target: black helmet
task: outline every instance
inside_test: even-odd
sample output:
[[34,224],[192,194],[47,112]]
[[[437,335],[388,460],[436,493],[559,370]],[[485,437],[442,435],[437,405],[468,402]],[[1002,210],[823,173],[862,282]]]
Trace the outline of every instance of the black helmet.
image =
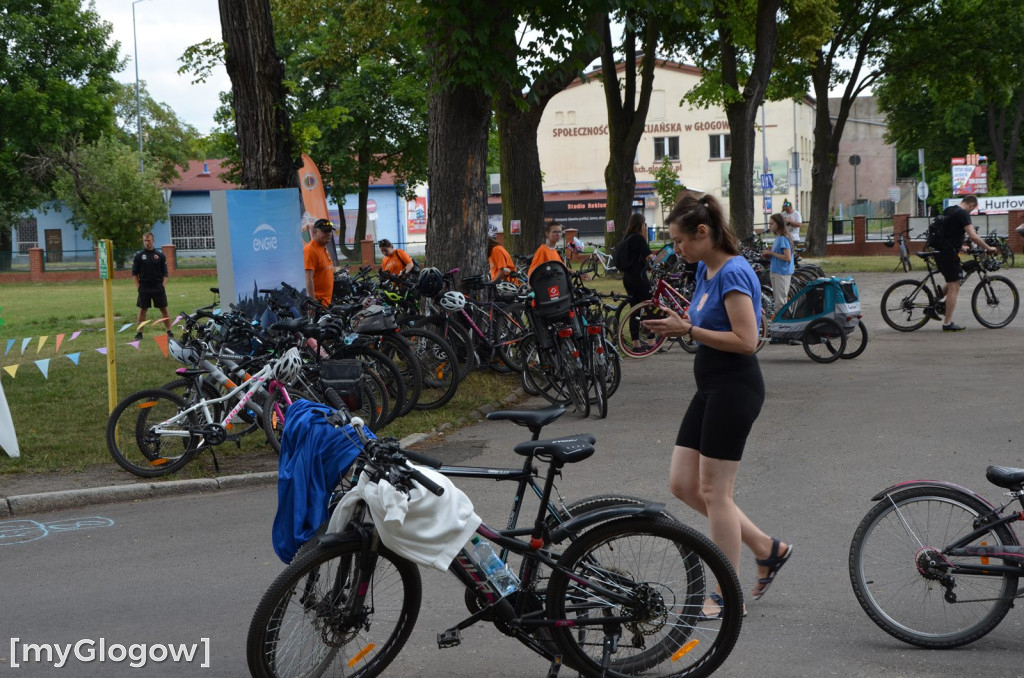
[[432,267],[422,268],[417,283],[417,288],[422,295],[428,297],[434,297],[442,291],[443,287],[443,277],[439,269]]

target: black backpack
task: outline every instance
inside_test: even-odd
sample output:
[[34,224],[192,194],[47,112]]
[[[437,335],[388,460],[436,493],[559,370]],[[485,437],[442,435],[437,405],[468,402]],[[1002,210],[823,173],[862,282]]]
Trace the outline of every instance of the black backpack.
[[943,214],[939,214],[929,223],[926,234],[926,244],[933,249],[947,249],[950,245],[950,240],[946,227],[947,217]]
[[633,271],[637,263],[636,261],[635,250],[628,245],[630,239],[634,234],[630,234],[617,244],[612,253],[612,261],[615,268],[621,272],[626,273]]

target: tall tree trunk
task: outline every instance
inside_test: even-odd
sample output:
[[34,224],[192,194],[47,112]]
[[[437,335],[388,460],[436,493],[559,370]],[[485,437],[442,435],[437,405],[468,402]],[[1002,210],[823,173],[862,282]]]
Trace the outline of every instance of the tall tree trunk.
[[[1009,106],[1003,106],[997,109],[991,104],[988,108],[986,117],[989,137],[993,147],[991,153],[996,162],[999,175],[1002,179],[1009,195],[1015,195],[1014,187],[1015,163],[1019,146],[1022,121],[1024,117],[1024,93],[1020,93]],[[1006,119],[1008,115],[1013,117],[1008,131]]]
[[225,67],[231,80],[237,139],[241,160],[241,185],[247,189],[297,188],[297,154],[294,150],[286,104],[286,92],[283,82],[285,71],[284,64],[276,53],[269,0],[219,0],[222,35],[226,44]]
[[[631,214],[636,184],[634,165],[636,151],[646,123],[654,79],[655,56],[659,35],[656,22],[649,13],[643,26],[642,54],[640,58],[640,72],[638,77],[634,30],[626,29],[623,39],[624,82],[620,88],[609,19],[605,18],[602,58],[602,76],[608,113],[609,145],[609,162],[605,169],[605,178],[607,195],[606,219],[615,223],[615,230],[605,236],[606,249],[615,246],[621,238]],[[641,88],[637,96],[637,77]]]
[[[829,208],[837,160],[837,146],[843,130],[834,128],[828,103],[828,87],[832,68],[830,59],[825,58],[819,49],[818,58],[812,73],[812,79],[817,105],[815,112],[814,139],[812,155],[811,188],[811,208],[807,216],[808,224],[805,228],[808,254],[815,256],[825,256],[827,242],[827,230],[829,226]],[[845,123],[846,116],[842,115],[843,105],[835,123]],[[849,111],[849,105],[845,105],[845,111]]]
[[742,241],[753,234],[753,175],[755,163],[755,134],[757,109],[748,105],[744,100],[733,104],[727,104],[725,109],[731,132],[732,154],[729,175],[729,210],[732,229]]
[[491,113],[491,98],[480,88],[458,85],[439,86],[435,83],[431,90],[429,105],[429,166],[430,186],[426,251],[426,261],[443,272],[458,267],[462,276],[488,273],[486,250],[487,222],[486,159]]
[[[537,141],[537,130],[544,107],[532,106],[525,110],[516,104],[517,93],[505,89],[498,96],[495,103],[498,126],[503,226],[507,248],[514,254],[531,254],[544,239],[544,203],[542,179]],[[509,224],[514,219],[521,221],[521,235],[511,235]]]

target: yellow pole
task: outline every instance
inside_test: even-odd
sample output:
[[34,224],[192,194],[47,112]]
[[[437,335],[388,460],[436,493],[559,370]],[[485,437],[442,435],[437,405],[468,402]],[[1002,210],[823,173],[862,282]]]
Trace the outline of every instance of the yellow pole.
[[113,253],[112,240],[104,239],[99,242],[100,262],[100,277],[103,282],[105,317],[105,332],[107,363],[108,411],[112,412],[118,403],[117,390],[116,358],[114,318],[112,295],[113,261]]

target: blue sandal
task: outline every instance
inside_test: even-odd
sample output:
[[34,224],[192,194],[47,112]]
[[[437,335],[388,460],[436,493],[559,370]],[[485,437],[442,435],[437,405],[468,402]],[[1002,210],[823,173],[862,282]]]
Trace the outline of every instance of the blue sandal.
[[758,587],[757,591],[752,595],[753,599],[758,600],[763,597],[779,571],[792,555],[794,548],[793,544],[789,544],[785,553],[780,555],[779,551],[781,543],[778,539],[772,538],[772,547],[769,558],[763,559],[755,559],[758,566],[769,568],[767,576],[762,578],[757,579]]
[[[697,622],[718,620],[724,617],[724,609],[725,604],[724,600],[720,594],[716,592],[712,592],[707,597],[720,608],[718,613],[712,616],[705,614],[703,609],[698,613]],[[742,612],[742,616],[747,617],[747,611],[744,606]]]

